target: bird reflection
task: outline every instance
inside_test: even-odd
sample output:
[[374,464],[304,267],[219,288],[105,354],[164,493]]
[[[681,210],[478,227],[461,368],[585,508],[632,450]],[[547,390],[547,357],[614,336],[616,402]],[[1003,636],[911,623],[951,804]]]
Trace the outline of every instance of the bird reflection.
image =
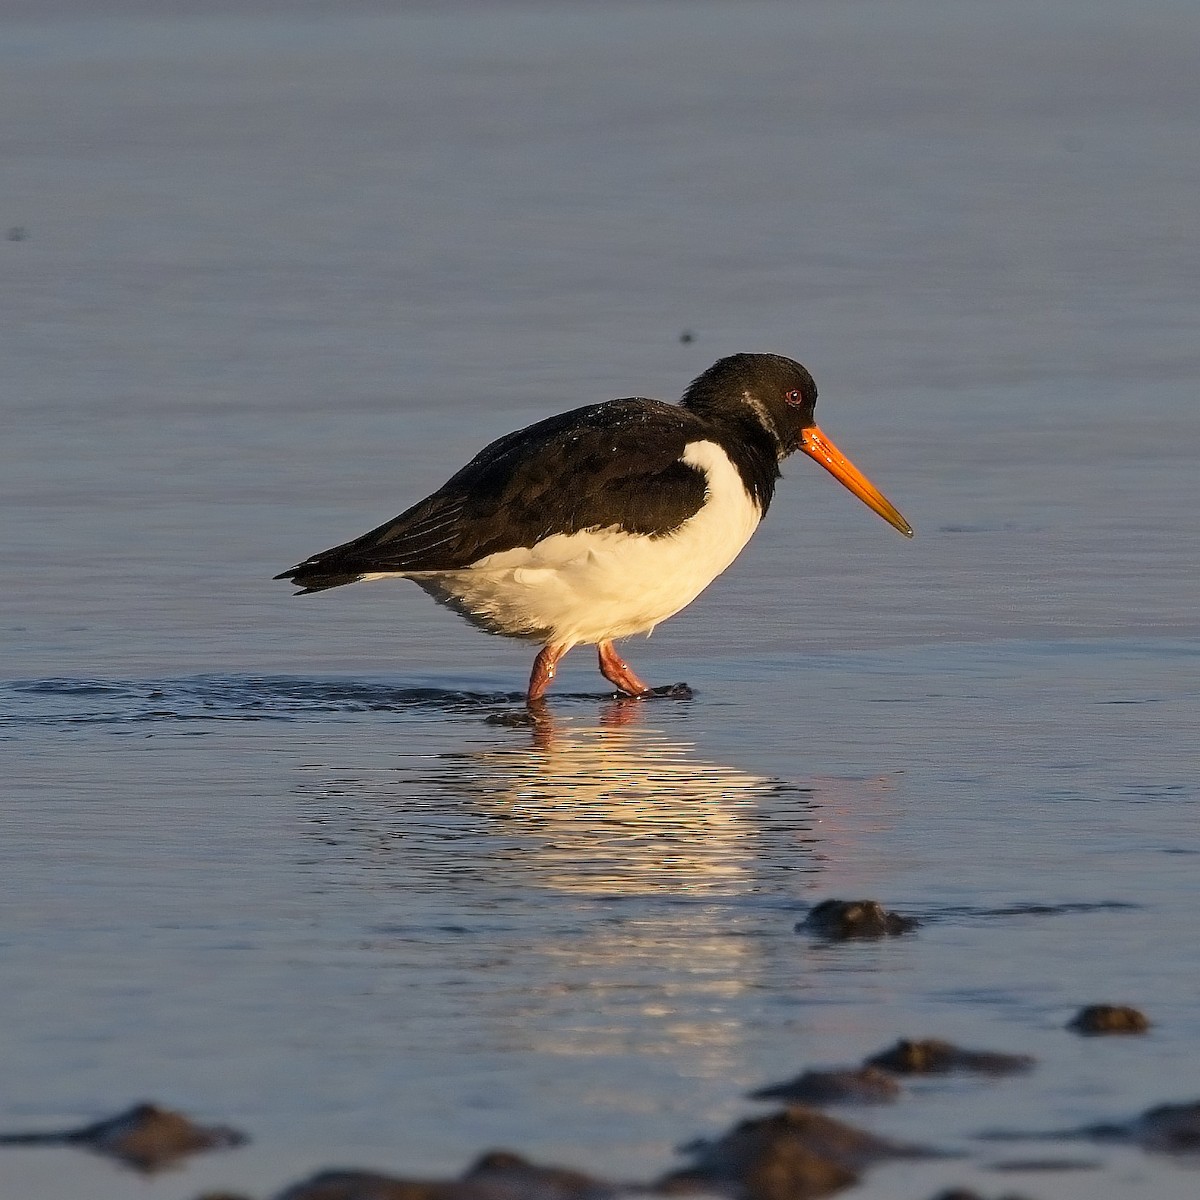
[[[754,935],[759,894],[792,882],[780,865],[813,867],[810,798],[804,788],[704,758],[676,733],[654,727],[654,706],[635,700],[616,700],[600,708],[598,719],[573,721],[531,709],[528,742],[477,752],[462,762],[458,788],[491,831],[489,881],[497,888],[538,892],[539,936],[523,958],[534,987],[513,995],[505,1020],[526,1029],[531,1049],[556,1057],[660,1053],[687,1045],[690,1069],[722,1076],[739,1060],[744,1033],[734,1015],[746,988],[756,988],[777,970]],[[562,898],[556,906],[545,906],[547,892]]]
[[409,757],[389,768],[350,767],[346,776],[327,768],[319,785],[307,780],[304,790],[314,802],[307,817],[319,839],[367,867],[379,870],[402,845],[405,885],[455,892],[475,881],[608,896],[661,893],[682,896],[758,889],[766,872],[816,866],[812,789],[702,758],[691,743],[649,723],[652,705],[633,699],[608,700],[591,719],[566,719],[542,707],[493,713],[488,723],[501,726],[482,746]]
[[[621,698],[605,704],[596,723],[565,722],[542,707],[529,709],[530,744],[480,751],[466,763],[457,784],[477,812],[505,822],[504,836],[522,838],[536,859],[521,858],[520,870],[535,874],[540,885],[564,892],[632,895],[668,891],[691,895],[746,887],[746,879],[760,870],[766,801],[777,809],[784,794],[791,793],[794,819],[797,801],[806,819],[810,802],[800,789],[771,778],[699,758],[693,746],[646,725],[646,703]],[[792,823],[793,849],[803,850],[811,840],[808,819]]]
[[[740,1060],[744,1032],[740,1015],[746,990],[793,996],[820,984],[799,971],[791,924],[796,901],[828,866],[817,851],[815,798],[809,788],[711,760],[680,734],[687,710],[638,701],[587,702],[566,710],[494,711],[487,734],[462,747],[462,723],[442,718],[425,726],[424,754],[387,752],[374,745],[345,768],[322,767],[306,788],[312,869],[326,909],[333,893],[364,920],[360,950],[440,998],[439,1019],[499,1054],[514,1048],[561,1058],[606,1056],[638,1061],[688,1047],[689,1071],[724,1077]],[[763,938],[764,927],[783,930],[783,938]]]
[[862,845],[883,846],[894,817],[890,778],[811,777],[802,785],[704,758],[679,732],[680,712],[635,699],[617,698],[574,718],[541,706],[495,709],[485,721],[493,730],[462,747],[462,722],[439,718],[399,748],[375,744],[349,767],[317,766],[301,786],[309,834],[335,850],[339,862],[385,873],[373,881],[388,887],[388,863],[403,868],[403,886],[448,896],[480,885],[542,888],[578,894],[691,896],[766,891],[799,897],[813,887],[816,872],[841,874],[844,885],[869,888],[880,867]]

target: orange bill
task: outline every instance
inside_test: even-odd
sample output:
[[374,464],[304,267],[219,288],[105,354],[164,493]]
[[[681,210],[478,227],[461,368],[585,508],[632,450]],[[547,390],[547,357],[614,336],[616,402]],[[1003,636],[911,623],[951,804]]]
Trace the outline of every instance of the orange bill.
[[911,538],[915,532],[901,514],[873,484],[841,453],[833,442],[816,425],[803,430],[800,450],[824,467],[850,491],[904,535]]

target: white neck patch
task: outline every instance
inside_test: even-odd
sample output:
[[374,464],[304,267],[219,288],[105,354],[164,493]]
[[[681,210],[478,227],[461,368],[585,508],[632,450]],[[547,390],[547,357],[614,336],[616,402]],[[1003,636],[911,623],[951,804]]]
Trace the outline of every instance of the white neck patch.
[[742,397],[743,402],[753,411],[764,429],[776,443],[778,458],[782,459],[782,442],[777,429],[766,407],[759,398],[748,391],[744,391]]

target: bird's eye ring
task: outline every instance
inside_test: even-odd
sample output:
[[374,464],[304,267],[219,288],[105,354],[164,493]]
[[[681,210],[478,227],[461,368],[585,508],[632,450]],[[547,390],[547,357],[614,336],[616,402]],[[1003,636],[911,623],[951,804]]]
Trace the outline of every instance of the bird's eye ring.
[[785,399],[788,404],[794,406],[799,406],[803,401],[802,393],[797,390],[792,390],[787,393]]

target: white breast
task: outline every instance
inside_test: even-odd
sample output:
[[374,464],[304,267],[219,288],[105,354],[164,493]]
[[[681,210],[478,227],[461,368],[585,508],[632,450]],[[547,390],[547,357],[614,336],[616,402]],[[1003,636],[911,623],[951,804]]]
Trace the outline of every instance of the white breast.
[[410,575],[424,590],[487,631],[568,646],[645,633],[687,605],[736,558],[757,527],[762,514],[724,450],[711,441],[688,443],[681,460],[701,470],[707,481],[706,499],[702,509],[671,534],[657,537],[624,533],[610,528],[553,536],[530,548],[518,548],[488,556],[462,571]]

